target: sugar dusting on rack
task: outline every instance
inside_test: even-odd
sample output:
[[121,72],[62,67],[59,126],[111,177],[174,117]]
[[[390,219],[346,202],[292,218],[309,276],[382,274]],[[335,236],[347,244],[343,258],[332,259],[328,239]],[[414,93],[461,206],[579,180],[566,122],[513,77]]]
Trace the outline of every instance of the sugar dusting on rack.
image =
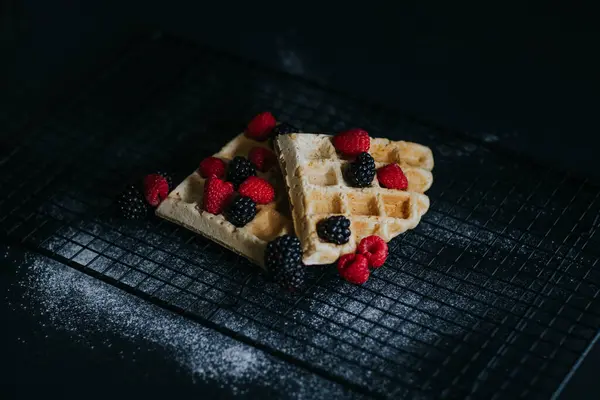
[[[75,339],[85,342],[87,334],[99,331],[126,338],[142,339],[166,349],[182,367],[189,371],[194,381],[216,381],[231,389],[232,394],[242,394],[249,385],[267,385],[286,398],[301,398],[310,397],[317,392],[325,392],[337,398],[344,397],[345,392],[334,384],[313,375],[298,371],[260,351],[126,293],[117,288],[92,278],[59,263],[40,256],[34,256],[23,265],[27,270],[27,277],[19,283],[25,286],[30,304],[56,328],[67,332]],[[268,375],[279,376],[277,380],[266,379]],[[110,347],[111,343],[108,339],[104,344]]]

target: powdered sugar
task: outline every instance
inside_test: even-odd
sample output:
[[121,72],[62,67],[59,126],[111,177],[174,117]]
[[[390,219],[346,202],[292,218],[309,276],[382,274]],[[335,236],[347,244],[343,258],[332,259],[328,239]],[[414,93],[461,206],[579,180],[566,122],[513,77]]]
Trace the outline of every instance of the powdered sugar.
[[496,134],[492,133],[483,133],[482,136],[483,141],[489,143],[496,142],[500,139],[499,138]]
[[[317,393],[337,397],[347,395],[338,386],[321,378],[297,370],[252,347],[236,341],[185,318],[169,312],[61,264],[36,255],[27,264],[27,279],[20,283],[27,288],[27,298],[54,327],[69,332],[74,338],[85,342],[87,334],[100,331],[127,338],[142,339],[162,347],[190,372],[192,379],[202,381],[217,381],[224,386],[229,387],[234,395],[245,391],[248,383],[272,386],[282,397],[301,398],[313,398]],[[111,347],[109,340],[104,344]],[[277,379],[269,378],[277,375]]]

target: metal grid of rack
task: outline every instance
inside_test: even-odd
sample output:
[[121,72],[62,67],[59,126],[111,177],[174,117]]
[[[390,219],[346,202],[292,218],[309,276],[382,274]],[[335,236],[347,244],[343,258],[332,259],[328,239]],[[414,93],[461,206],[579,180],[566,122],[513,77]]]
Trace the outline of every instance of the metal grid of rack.
[[[598,220],[600,187],[583,179],[496,152],[468,139],[406,119],[393,112],[254,65],[170,38],[158,38],[140,45],[107,70],[85,93],[11,142],[15,145],[0,155],[0,232],[6,240],[13,240],[159,304],[359,391],[381,397],[492,398],[551,397],[594,337],[600,325]],[[374,136],[417,141],[433,148],[436,163],[430,210],[417,228],[391,241],[389,261],[360,288],[341,281],[333,267],[310,267],[308,288],[298,295],[285,294],[265,279],[257,268],[208,240],[153,216],[142,222],[125,222],[110,215],[110,203],[127,179],[159,168],[172,170],[178,181],[194,169],[202,158],[213,153],[254,114],[265,109],[309,132],[329,132],[360,125]]]

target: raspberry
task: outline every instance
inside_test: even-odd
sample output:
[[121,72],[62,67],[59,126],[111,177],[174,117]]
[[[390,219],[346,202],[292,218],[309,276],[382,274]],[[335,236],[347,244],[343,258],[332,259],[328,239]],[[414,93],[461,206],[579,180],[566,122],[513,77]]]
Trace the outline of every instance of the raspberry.
[[232,182],[236,188],[244,181],[249,177],[256,175],[256,169],[253,163],[252,163],[247,159],[241,156],[235,156],[229,163],[227,171],[227,181]]
[[267,204],[273,201],[275,196],[274,189],[269,182],[264,179],[255,176],[251,176],[244,181],[239,187],[238,191],[240,195],[248,197],[255,201],[258,204]]
[[361,129],[352,129],[335,135],[332,140],[334,147],[342,154],[352,157],[364,152],[368,152],[370,147],[370,141],[369,134],[365,131]]
[[375,165],[375,161],[369,153],[364,152],[359,154],[355,161],[348,165],[346,171],[346,178],[352,187],[365,187],[370,186],[376,174]]
[[347,254],[340,257],[337,264],[338,271],[341,277],[350,282],[356,284],[363,284],[368,280],[370,273],[367,259],[362,254]]
[[379,182],[383,187],[391,189],[395,189],[406,190],[408,186],[408,181],[402,170],[396,163],[390,164],[380,168],[377,171],[377,177]]
[[259,171],[265,172],[269,170],[277,161],[276,157],[274,153],[268,149],[261,147],[253,147],[249,153],[248,158],[256,167]]
[[203,209],[208,212],[216,215],[222,213],[224,208],[231,198],[234,193],[234,188],[232,183],[223,181],[215,176],[210,176],[206,181],[204,186]]
[[251,120],[247,126],[245,133],[247,137],[255,140],[262,141],[266,140],[269,136],[272,130],[276,125],[276,121],[273,115],[269,112],[264,112],[257,115]]
[[225,216],[227,220],[237,227],[242,227],[254,219],[257,213],[256,204],[253,200],[248,197],[241,196],[236,198],[229,206],[225,211]]
[[173,180],[172,176],[168,173],[163,171],[155,171],[154,174],[157,174],[163,177],[167,182],[169,189],[169,191],[173,190]]
[[371,235],[362,239],[359,244],[357,248],[357,253],[361,254],[368,260],[370,267],[374,268],[378,268],[382,266],[385,262],[388,255],[388,246],[386,242],[380,237],[375,235]]
[[155,207],[159,205],[161,201],[165,199],[168,195],[169,191],[169,187],[168,183],[166,179],[160,175],[156,174],[148,174],[144,179],[143,184],[144,192],[144,196],[146,200],[151,206]]
[[340,245],[348,242],[351,234],[350,227],[350,220],[343,216],[333,216],[317,222],[317,232],[319,237],[324,241]]
[[301,289],[305,281],[305,270],[301,261],[302,255],[301,245],[297,237],[287,234],[278,237],[269,242],[265,250],[264,257],[265,266],[269,274],[275,282],[287,289],[293,291]]
[[218,158],[214,157],[208,157],[201,161],[199,167],[199,171],[202,177],[207,178],[213,175],[221,179],[225,174],[226,169],[226,165],[224,161]]
[[130,185],[121,193],[119,195],[116,200],[116,210],[120,216],[126,219],[140,219],[146,216],[148,211],[148,207],[140,190],[135,185]]

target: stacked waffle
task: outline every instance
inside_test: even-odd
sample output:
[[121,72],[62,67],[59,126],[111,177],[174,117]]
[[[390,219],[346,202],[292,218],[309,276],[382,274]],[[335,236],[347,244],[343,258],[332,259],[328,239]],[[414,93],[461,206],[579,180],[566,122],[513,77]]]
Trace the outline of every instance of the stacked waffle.
[[[388,189],[381,186],[375,176],[369,187],[352,187],[344,177],[344,170],[350,162],[339,157],[329,135],[293,134],[278,137],[275,146],[282,171],[285,175],[295,228],[303,247],[303,260],[306,265],[333,263],[342,255],[355,251],[360,240],[371,235],[377,235],[387,242],[396,236],[416,226],[429,207],[429,198],[423,194],[430,186],[433,180],[432,176],[433,158],[429,149],[416,143],[394,142],[384,139],[372,139],[370,149],[377,169],[393,162],[399,164],[408,180],[407,190]],[[347,243],[339,245],[322,240],[317,233],[318,222],[334,215],[344,215],[351,223],[350,227],[351,235]]]
[[[374,262],[376,255],[368,253],[378,246],[387,255],[387,242],[407,230],[415,228],[429,208],[429,198],[424,194],[430,187],[433,181],[432,171],[434,162],[431,150],[421,144],[368,137],[366,132],[359,130],[348,131],[334,136],[319,134],[300,133],[290,125],[277,123],[269,113],[263,113],[253,119],[245,132],[237,136],[213,157],[223,161],[226,169],[232,169],[232,159],[244,157],[257,164],[257,176],[270,184],[275,193],[274,200],[264,204],[256,204],[255,215],[246,223],[241,225],[230,218],[225,204],[222,213],[209,212],[206,208],[207,180],[218,178],[200,170],[195,171],[179,184],[157,208],[157,215],[194,231],[253,261],[275,275],[287,268],[276,280],[293,288],[298,286],[302,277],[298,266],[333,263],[338,261],[338,270],[351,271],[354,283],[362,283],[369,275],[363,269],[381,266]],[[279,166],[273,159],[270,166],[262,166],[262,158],[257,161],[251,157],[258,147],[268,154],[274,150]],[[252,197],[253,191],[243,191],[249,182],[235,182],[239,194],[233,193],[226,202],[241,195]],[[234,205],[243,214],[254,203],[248,199],[247,203]]]
[[[201,169],[193,172],[171,192],[168,196],[158,207],[156,212],[158,216],[185,227],[214,241],[259,265],[264,266],[264,253],[267,243],[279,236],[288,233],[293,233],[292,221],[289,215],[287,197],[281,174],[275,164],[264,172],[257,171],[257,175],[271,183],[275,190],[275,200],[265,205],[258,204],[256,214],[252,220],[242,227],[236,226],[226,219],[225,213],[214,214],[204,210],[205,198],[205,184],[210,176],[203,176]],[[243,134],[239,134],[213,156],[227,164],[236,157],[247,157],[252,149],[259,148],[270,149],[268,144],[248,138]]]

